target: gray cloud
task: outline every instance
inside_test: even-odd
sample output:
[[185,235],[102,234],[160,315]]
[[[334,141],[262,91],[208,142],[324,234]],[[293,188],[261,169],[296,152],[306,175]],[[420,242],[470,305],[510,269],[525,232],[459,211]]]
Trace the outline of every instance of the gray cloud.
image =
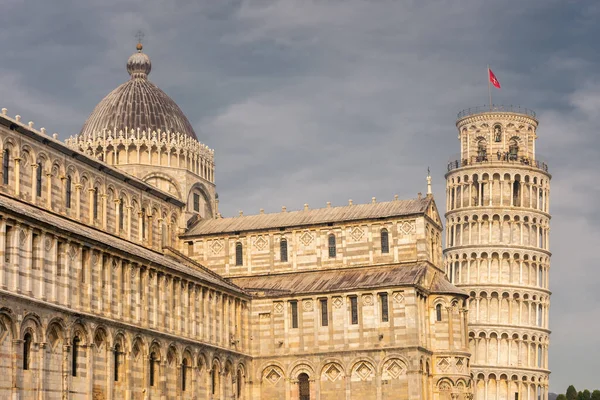
[[277,212],[283,204],[292,209],[324,206],[326,201],[344,205],[350,197],[356,202],[367,202],[374,196],[381,200],[412,197],[424,190],[427,165],[432,167],[436,200],[441,211],[445,203],[443,177],[448,159],[459,150],[454,121],[458,110],[487,102],[486,64],[490,63],[504,87],[493,94],[496,103],[519,104],[536,110],[541,121],[537,151],[548,160],[552,174],[552,299],[551,390],[562,392],[571,382],[580,388],[595,388],[600,362],[592,354],[600,347],[598,337],[600,304],[594,246],[600,242],[599,219],[593,207],[600,194],[596,181],[600,148],[596,118],[600,104],[600,78],[596,38],[600,36],[600,4],[591,1],[567,2],[558,0],[502,1],[329,1],[267,0],[209,2],[152,0],[136,1],[38,1],[4,1],[0,24],[2,106],[65,137],[78,132],[87,115],[101,98],[127,78],[124,65],[134,46],[134,34],[139,28],[145,30],[145,49],[154,63],[150,78],[177,101],[193,123],[201,140],[216,150],[218,190],[223,214],[256,213],[261,208]]

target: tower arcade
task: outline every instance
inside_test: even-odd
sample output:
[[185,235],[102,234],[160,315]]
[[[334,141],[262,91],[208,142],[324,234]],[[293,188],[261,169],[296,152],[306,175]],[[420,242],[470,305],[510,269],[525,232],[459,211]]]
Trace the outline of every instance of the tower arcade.
[[477,108],[465,110],[458,114],[457,126],[461,149],[460,154],[449,163],[446,175],[446,229],[445,268],[450,281],[470,294],[469,344],[471,356],[475,399],[547,399],[548,389],[549,301],[550,297],[549,284],[550,252],[549,247],[549,185],[551,177],[547,165],[536,156],[535,144],[538,121],[533,111],[527,109],[501,106],[490,109]]

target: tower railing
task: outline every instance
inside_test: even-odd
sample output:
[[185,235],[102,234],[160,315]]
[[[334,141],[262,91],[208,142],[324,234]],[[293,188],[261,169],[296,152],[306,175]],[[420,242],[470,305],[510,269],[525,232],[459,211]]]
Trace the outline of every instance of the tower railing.
[[495,112],[504,112],[517,113],[527,115],[531,117],[536,118],[536,114],[533,110],[523,107],[516,105],[496,105],[492,104],[491,107],[488,105],[479,106],[468,108],[463,110],[457,114],[457,119],[459,120],[465,117],[472,115],[484,113]]
[[481,165],[519,165],[531,167],[541,170],[544,172],[548,173],[548,164],[537,156],[535,160],[527,157],[509,153],[493,153],[495,154],[480,155],[472,156],[468,158],[461,158],[460,154],[452,157],[448,164],[447,170],[449,172],[455,169],[468,166]]

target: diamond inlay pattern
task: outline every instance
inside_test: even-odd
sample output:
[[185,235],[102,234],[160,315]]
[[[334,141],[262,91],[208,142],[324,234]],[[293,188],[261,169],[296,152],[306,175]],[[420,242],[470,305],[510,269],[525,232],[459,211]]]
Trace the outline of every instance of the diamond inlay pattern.
[[300,237],[300,241],[306,246],[310,245],[312,242],[314,238],[312,234],[308,231],[305,231]]
[[211,249],[214,254],[219,254],[223,248],[224,247],[221,241],[222,240],[213,240],[210,246]]
[[263,250],[268,244],[268,242],[263,236],[259,236],[254,242],[255,247],[259,250]]
[[356,241],[357,241],[361,240],[364,235],[364,230],[359,227],[353,227],[351,231],[351,237]]
[[341,371],[335,364],[331,364],[331,366],[326,370],[325,375],[329,380],[333,382],[337,380],[341,375]]

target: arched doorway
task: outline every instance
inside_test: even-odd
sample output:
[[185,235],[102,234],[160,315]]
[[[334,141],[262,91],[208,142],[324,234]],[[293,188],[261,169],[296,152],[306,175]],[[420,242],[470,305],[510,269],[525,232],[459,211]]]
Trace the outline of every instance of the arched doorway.
[[310,387],[309,378],[307,374],[306,373],[302,373],[298,376],[299,394],[299,400],[310,400]]

